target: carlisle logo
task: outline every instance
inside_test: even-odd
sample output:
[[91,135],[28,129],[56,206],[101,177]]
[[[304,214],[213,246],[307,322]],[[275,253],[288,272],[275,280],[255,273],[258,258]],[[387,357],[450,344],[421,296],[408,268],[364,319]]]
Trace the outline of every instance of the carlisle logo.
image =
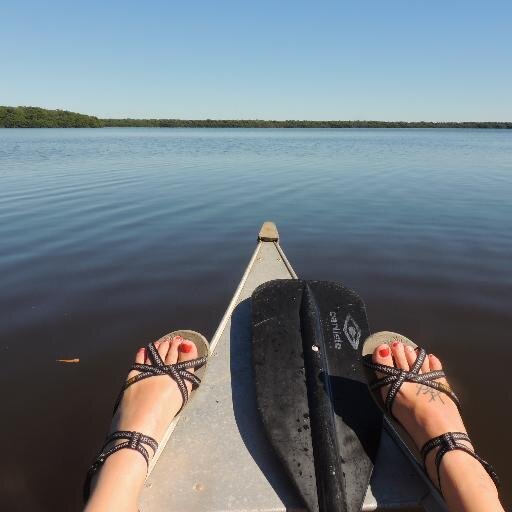
[[344,324],[343,331],[347,339],[351,345],[355,350],[357,349],[360,341],[361,335],[361,330],[358,325],[350,314],[347,314]]
[[358,325],[350,314],[347,314],[343,327],[343,329],[340,328],[336,313],[332,311],[330,313],[330,320],[334,341],[334,345],[336,349],[341,349],[343,340],[341,334],[343,333],[350,344],[355,349],[357,349],[361,338],[361,330]]

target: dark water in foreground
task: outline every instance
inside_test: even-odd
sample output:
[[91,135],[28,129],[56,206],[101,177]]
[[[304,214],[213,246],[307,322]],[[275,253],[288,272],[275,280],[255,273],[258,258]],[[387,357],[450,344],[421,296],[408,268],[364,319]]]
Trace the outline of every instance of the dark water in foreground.
[[[251,255],[260,223],[270,218],[278,223],[284,249],[299,275],[310,278],[340,280],[364,296],[372,330],[394,329],[425,345],[444,360],[455,389],[462,395],[466,421],[481,455],[493,462],[502,479],[505,508],[512,505],[511,437],[512,401],[510,393],[512,272],[512,132],[488,130],[280,130],[137,129],[57,130],[0,130],[0,361],[1,418],[0,501],[2,510],[40,510],[63,511],[79,509],[82,478],[108,427],[113,401],[136,348],[172,329],[186,326],[212,335]],[[58,364],[58,358],[80,358],[80,364]]]

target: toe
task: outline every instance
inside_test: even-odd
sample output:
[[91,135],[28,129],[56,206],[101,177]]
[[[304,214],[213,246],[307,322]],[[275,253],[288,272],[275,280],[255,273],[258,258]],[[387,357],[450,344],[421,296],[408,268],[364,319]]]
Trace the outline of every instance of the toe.
[[393,355],[394,360],[397,367],[409,371],[409,364],[408,364],[403,343],[397,340],[394,340],[391,345],[391,351]]
[[[404,348],[406,358],[410,369],[413,367],[417,359],[419,353],[417,348],[415,348],[409,345],[405,345]],[[423,362],[421,367],[419,373],[426,373],[430,371],[428,355]]]
[[163,339],[158,347],[158,352],[163,361],[167,360],[166,359],[169,348],[170,343],[168,339]]
[[431,371],[432,369],[430,363],[430,358],[427,354],[422,364],[421,371],[420,373],[427,373]]
[[404,347],[405,355],[409,366],[411,369],[413,365],[417,358],[417,354],[414,348],[415,347],[409,346],[411,345],[407,345]]
[[142,364],[144,363],[145,359],[145,348],[142,347],[138,349],[138,350],[135,357],[135,363]]
[[431,371],[435,371],[442,370],[442,366],[440,360],[433,354],[429,354],[428,358],[429,362],[430,369]]
[[[178,361],[186,361],[197,358],[198,354],[196,345],[191,341],[184,338],[179,346],[179,352]],[[189,369],[189,371],[193,372],[193,369]]]
[[[377,364],[380,364],[393,367],[394,366],[392,354],[390,348],[387,344],[380,344],[374,351],[372,357],[372,361]],[[381,387],[381,396],[384,401],[389,387],[389,385]],[[377,371],[376,374],[377,379],[383,378],[387,375]]]
[[184,339],[180,336],[176,336],[171,339],[169,348],[165,362],[167,364],[175,364],[178,360],[178,349],[183,340]]
[[[198,354],[196,345],[191,341],[186,339],[182,339],[178,348],[179,353],[178,358],[179,362],[191,360],[197,358]],[[187,380],[186,383],[189,392],[192,388],[192,383]],[[187,370],[192,373],[194,373],[194,368],[188,368]]]
[[381,364],[389,366],[393,366],[393,361],[390,348],[387,344],[381,344],[374,350],[372,358],[374,363]]
[[[437,371],[442,370],[442,365],[440,360],[433,354],[430,354],[426,357],[429,361],[429,365],[430,371]],[[444,384],[447,385],[449,384],[445,378],[442,378],[437,381]]]

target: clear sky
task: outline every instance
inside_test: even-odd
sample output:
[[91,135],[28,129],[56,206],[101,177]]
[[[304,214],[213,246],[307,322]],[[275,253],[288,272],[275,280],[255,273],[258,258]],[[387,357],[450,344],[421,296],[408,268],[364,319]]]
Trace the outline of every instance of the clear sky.
[[308,0],[207,0],[87,0],[2,0],[0,4],[0,105],[29,105],[64,109],[106,117],[209,118],[415,120],[469,120],[512,121],[512,1],[395,0]]

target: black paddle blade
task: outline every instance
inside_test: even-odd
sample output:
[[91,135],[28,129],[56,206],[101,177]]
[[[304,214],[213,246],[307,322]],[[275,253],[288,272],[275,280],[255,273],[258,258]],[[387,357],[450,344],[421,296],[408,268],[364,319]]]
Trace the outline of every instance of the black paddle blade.
[[360,512],[370,479],[380,438],[382,415],[370,396],[361,364],[361,344],[369,334],[364,304],[357,294],[336,283],[318,281],[276,280],[261,285],[254,292],[252,298],[253,332],[253,359],[258,406],[268,438],[304,501],[310,511]]

